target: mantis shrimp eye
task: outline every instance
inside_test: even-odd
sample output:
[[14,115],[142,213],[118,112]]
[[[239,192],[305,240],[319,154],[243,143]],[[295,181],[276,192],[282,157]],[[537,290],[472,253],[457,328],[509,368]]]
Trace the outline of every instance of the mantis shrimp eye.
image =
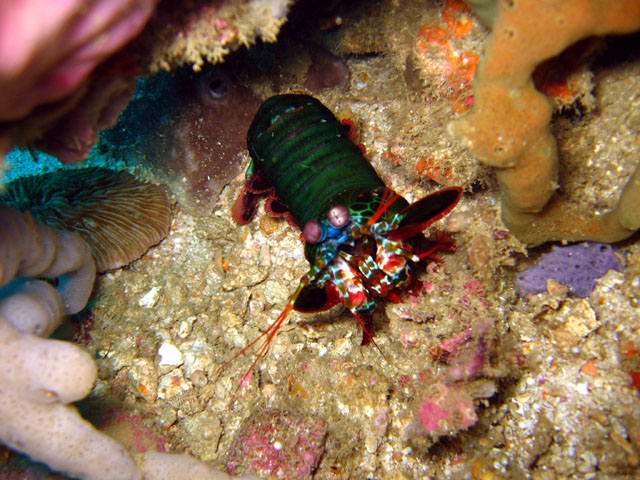
[[323,233],[321,229],[316,220],[311,220],[306,223],[303,230],[304,239],[309,243],[316,243],[322,239]]
[[336,205],[329,210],[328,215],[328,220],[331,225],[336,228],[340,228],[347,224],[350,218],[349,212],[347,208],[341,205]]

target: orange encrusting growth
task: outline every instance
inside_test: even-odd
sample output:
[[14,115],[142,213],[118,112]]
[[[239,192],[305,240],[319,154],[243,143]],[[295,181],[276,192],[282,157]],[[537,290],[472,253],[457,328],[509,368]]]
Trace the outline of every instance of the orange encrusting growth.
[[563,99],[566,103],[578,95],[577,84],[577,79],[570,80],[564,79],[542,85],[542,91],[548,96]]
[[441,15],[440,25],[431,26],[423,25],[418,29],[418,39],[414,47],[422,54],[429,54],[431,48],[436,48],[444,60],[441,75],[445,79],[450,90],[447,98],[452,102],[455,113],[463,113],[469,109],[473,102],[471,94],[471,84],[479,59],[477,55],[471,52],[461,51],[451,44],[451,39],[459,39],[467,35],[471,30],[473,23],[469,10],[458,0],[447,0]]
[[454,177],[450,168],[444,168],[436,161],[431,156],[427,159],[420,157],[414,169],[420,174],[425,176],[436,183],[442,184],[444,179],[450,180]]

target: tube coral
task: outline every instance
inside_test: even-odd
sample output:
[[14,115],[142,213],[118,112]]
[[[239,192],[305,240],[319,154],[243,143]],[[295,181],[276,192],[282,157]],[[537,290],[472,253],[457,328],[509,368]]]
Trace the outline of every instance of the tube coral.
[[143,255],[149,247],[158,243],[167,235],[171,217],[171,206],[166,192],[162,187],[138,180],[127,172],[117,172],[102,168],[89,168],[74,170],[63,170],[36,176],[22,177],[8,184],[5,193],[0,200],[21,211],[31,211],[35,218],[54,228],[78,233],[89,247],[96,261],[97,269],[101,272],[117,268],[127,264]]
[[[474,79],[474,106],[470,112],[450,125],[451,130],[483,163],[494,168],[502,192],[502,215],[504,223],[522,242],[536,244],[554,240],[593,240],[609,242],[625,239],[640,227],[637,205],[640,200],[640,170],[636,170],[624,188],[620,199],[613,211],[599,216],[580,211],[557,194],[558,158],[556,143],[549,126],[552,110],[550,101],[534,88],[531,76],[536,66],[561,52],[580,39],[593,35],[629,33],[640,28],[640,4],[633,0],[623,0],[614,2],[581,0],[541,2],[530,0],[497,2],[497,17],[493,22],[493,31]],[[467,2],[473,7],[492,5],[496,2]],[[484,13],[482,18],[492,18]]]
[[[3,227],[0,232],[0,286],[5,286],[0,304],[0,363],[3,367],[0,373],[0,441],[58,470],[89,479],[138,479],[140,475],[136,466],[121,446],[111,439],[95,430],[69,403],[81,399],[90,392],[97,375],[96,365],[88,353],[71,343],[40,338],[49,335],[60,323],[64,313],[76,312],[84,307],[92,289],[95,272],[94,262],[84,242],[76,235],[56,231],[34,221],[30,215],[20,213],[0,204],[0,221]],[[49,284],[39,280],[7,284],[16,276],[67,279],[57,293]]]
[[[15,277],[59,278],[59,284],[57,289],[63,303],[64,310],[67,314],[76,313],[84,307],[91,292],[95,275],[95,264],[86,246],[79,236],[63,232],[58,232],[34,221],[30,215],[23,215],[0,203],[0,221],[2,225],[0,232],[0,286],[6,285]],[[51,331],[49,326],[43,330]],[[54,324],[56,320],[48,320]]]

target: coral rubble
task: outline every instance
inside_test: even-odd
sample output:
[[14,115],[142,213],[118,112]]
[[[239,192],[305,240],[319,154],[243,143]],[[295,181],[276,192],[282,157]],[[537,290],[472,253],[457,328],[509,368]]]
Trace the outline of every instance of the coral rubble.
[[259,407],[257,411],[248,419],[238,433],[231,449],[228,464],[228,470],[233,473],[242,466],[248,471],[253,471],[261,475],[269,475],[301,480],[309,477],[316,468],[324,450],[324,443],[326,435],[326,426],[320,421],[304,417],[290,410],[280,411],[270,410]]
[[[359,9],[344,14],[342,27],[335,33],[332,45],[337,54],[376,59],[359,72],[351,86],[351,94],[360,96],[361,101],[374,104],[388,116],[388,121],[396,131],[387,142],[387,151],[383,153],[382,159],[391,163],[412,181],[428,185],[432,181],[447,186],[461,186],[467,190],[474,184],[486,182],[487,171],[482,169],[462,145],[455,143],[441,131],[442,122],[449,121],[470,108],[472,102],[471,81],[477,65],[482,43],[487,35],[487,30],[460,1],[426,2],[412,0],[400,2],[386,1],[361,4]],[[381,143],[386,135],[375,131],[376,142]],[[379,61],[380,67],[385,72],[377,72],[376,65]],[[440,135],[432,135],[440,129]],[[370,87],[375,81],[377,88]]]
[[549,100],[535,89],[531,77],[536,66],[561,52],[580,39],[593,35],[629,33],[640,28],[640,4],[633,0],[615,2],[574,0],[541,3],[531,0],[520,0],[513,2],[484,2],[498,4],[492,33],[474,79],[474,107],[468,114],[452,123],[450,129],[483,163],[494,168],[501,188],[503,221],[522,242],[534,244],[555,240],[595,240],[611,242],[627,238],[640,227],[637,205],[640,200],[640,167],[624,187],[619,201],[613,211],[600,216],[580,211],[557,194],[558,164],[556,143],[549,126],[552,110]]

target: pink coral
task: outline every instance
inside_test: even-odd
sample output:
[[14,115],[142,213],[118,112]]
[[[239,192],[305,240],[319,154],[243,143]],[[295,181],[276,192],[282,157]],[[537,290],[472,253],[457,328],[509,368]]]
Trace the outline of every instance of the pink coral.
[[154,431],[145,424],[140,416],[134,414],[130,414],[123,411],[108,409],[104,416],[107,423],[103,428],[107,433],[121,442],[126,447],[129,452],[140,453],[144,453],[148,451],[166,452],[166,447],[167,437],[156,434]]
[[471,328],[469,328],[451,338],[445,340],[439,345],[438,349],[444,354],[448,357],[448,355],[456,355],[460,349],[472,339],[473,331]]
[[449,411],[441,409],[435,401],[426,400],[420,405],[419,417],[425,430],[430,433],[436,429],[439,428],[440,420],[450,418],[451,414]]
[[232,475],[242,468],[255,472],[262,476],[269,475],[290,479],[304,479],[309,477],[316,467],[324,450],[324,444],[326,433],[326,426],[318,420],[307,419],[293,412],[277,410],[259,410],[246,421],[232,445],[227,468]]
[[488,360],[488,348],[487,341],[485,337],[489,327],[490,326],[486,325],[479,328],[477,334],[474,339],[476,341],[472,343],[468,347],[462,350],[456,351],[448,359],[448,363],[451,365],[447,372],[448,376],[455,380],[467,380],[472,378],[479,374],[487,366]]
[[151,15],[158,0],[65,0],[53,2],[46,0],[27,0],[18,2],[1,2],[0,7],[0,88],[3,93],[0,99],[0,120],[18,119],[27,115],[38,105],[55,101],[70,95],[84,82],[93,68],[111,55],[139,33]]
[[454,385],[448,386],[444,384],[438,384],[436,393],[427,396],[421,403],[418,415],[419,419],[427,433],[437,435],[442,435],[452,433],[469,427],[475,424],[478,419],[474,408],[472,399],[469,394],[459,385]]

